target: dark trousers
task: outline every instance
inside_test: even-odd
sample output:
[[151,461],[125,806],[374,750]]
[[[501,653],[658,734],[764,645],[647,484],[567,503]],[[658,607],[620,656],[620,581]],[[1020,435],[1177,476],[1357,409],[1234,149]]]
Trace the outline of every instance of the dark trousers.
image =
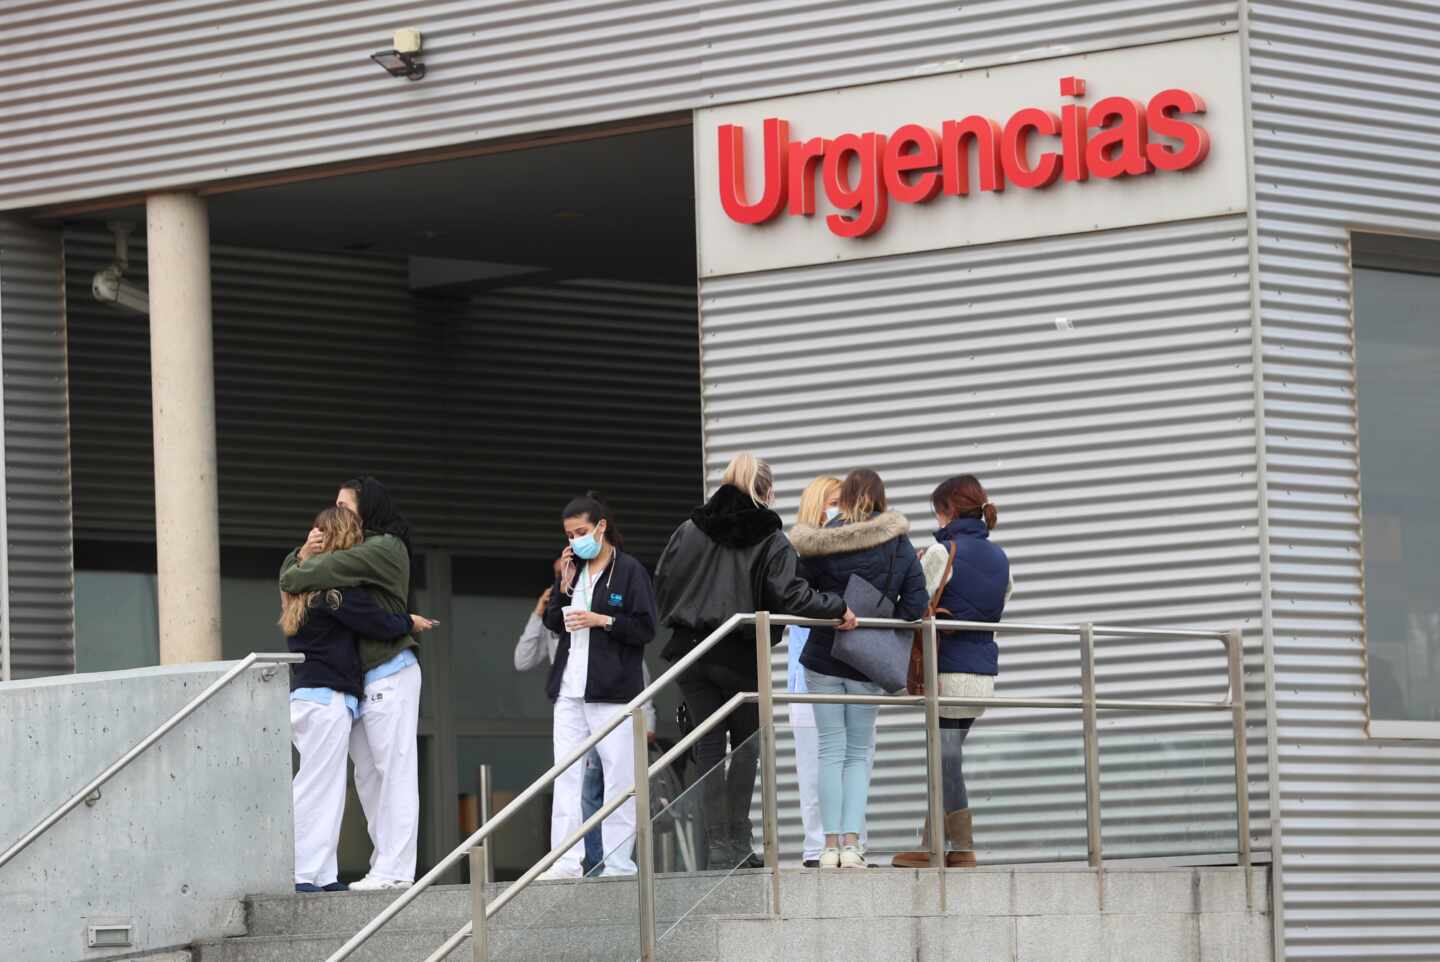
[[[743,703],[722,723],[698,740],[695,747],[697,778],[704,779],[702,794],[707,831],[724,835],[735,823],[748,823],[758,764],[758,738],[754,738],[759,726],[758,706]],[[697,725],[709,717],[738,692],[756,690],[757,679],[724,666],[701,663],[684,672],[679,681],[693,723]],[[727,738],[730,756],[726,767]],[[743,841],[749,845],[748,834]]]

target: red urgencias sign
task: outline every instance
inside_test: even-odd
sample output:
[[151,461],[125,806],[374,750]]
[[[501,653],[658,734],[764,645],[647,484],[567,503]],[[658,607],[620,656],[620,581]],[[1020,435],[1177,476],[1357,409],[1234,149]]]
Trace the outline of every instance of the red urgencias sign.
[[[1202,163],[1211,149],[1208,132],[1180,116],[1205,113],[1204,99],[1187,89],[1165,89],[1146,102],[1124,97],[1107,97],[1090,106],[1067,103],[1058,114],[1036,106],[1019,110],[1003,124],[981,114],[944,122],[939,131],[921,124],[905,124],[888,135],[873,132],[791,141],[788,121],[773,117],[763,121],[763,190],[758,201],[747,201],[742,127],[726,123],[718,128],[720,198],[725,213],[740,224],[763,224],[782,213],[808,217],[815,213],[817,170],[829,203],[842,212],[825,217],[830,231],[842,237],[862,237],[878,231],[885,223],[890,197],[901,203],[923,204],[942,194],[962,197],[971,193],[970,152],[975,152],[979,191],[1003,191],[1008,184],[1025,189],[1042,189],[1062,178],[1074,182],[1186,170]],[[1028,146],[1034,136],[1059,138],[1060,151],[1042,151],[1032,165]],[[1061,96],[1079,98],[1085,95],[1085,81],[1077,76],[1060,79]]]

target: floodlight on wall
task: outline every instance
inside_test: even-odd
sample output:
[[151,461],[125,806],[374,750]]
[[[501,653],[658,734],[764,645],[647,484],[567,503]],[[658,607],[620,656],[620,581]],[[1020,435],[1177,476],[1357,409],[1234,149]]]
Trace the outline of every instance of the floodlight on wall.
[[391,76],[404,77],[412,81],[422,79],[426,73],[426,66],[417,59],[423,48],[423,38],[419,30],[404,29],[395,32],[393,39],[393,49],[381,51],[371,55],[371,59],[384,68]]
[[134,223],[114,221],[108,224],[115,237],[115,258],[111,264],[94,275],[92,279],[92,293],[97,301],[110,307],[142,315],[149,315],[148,291],[143,287],[126,279],[124,274],[128,268],[128,236],[134,229]]

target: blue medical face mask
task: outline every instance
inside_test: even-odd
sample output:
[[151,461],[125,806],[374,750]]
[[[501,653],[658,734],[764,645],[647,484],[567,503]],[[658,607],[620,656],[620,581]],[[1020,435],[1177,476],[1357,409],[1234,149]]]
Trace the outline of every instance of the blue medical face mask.
[[827,524],[841,516],[841,509],[837,506],[826,508],[825,519]]
[[593,529],[590,533],[570,540],[570,545],[575,556],[583,560],[591,560],[598,556],[601,550],[601,543],[596,534],[598,529]]

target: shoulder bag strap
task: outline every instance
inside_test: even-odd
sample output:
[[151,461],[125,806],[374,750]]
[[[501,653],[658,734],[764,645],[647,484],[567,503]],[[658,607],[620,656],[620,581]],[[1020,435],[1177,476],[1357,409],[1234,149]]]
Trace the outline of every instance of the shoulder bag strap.
[[956,544],[952,541],[946,543],[948,554],[946,565],[942,577],[933,593],[927,608],[926,617],[932,617],[936,614],[943,593],[952,577],[954,563],[956,556]]

